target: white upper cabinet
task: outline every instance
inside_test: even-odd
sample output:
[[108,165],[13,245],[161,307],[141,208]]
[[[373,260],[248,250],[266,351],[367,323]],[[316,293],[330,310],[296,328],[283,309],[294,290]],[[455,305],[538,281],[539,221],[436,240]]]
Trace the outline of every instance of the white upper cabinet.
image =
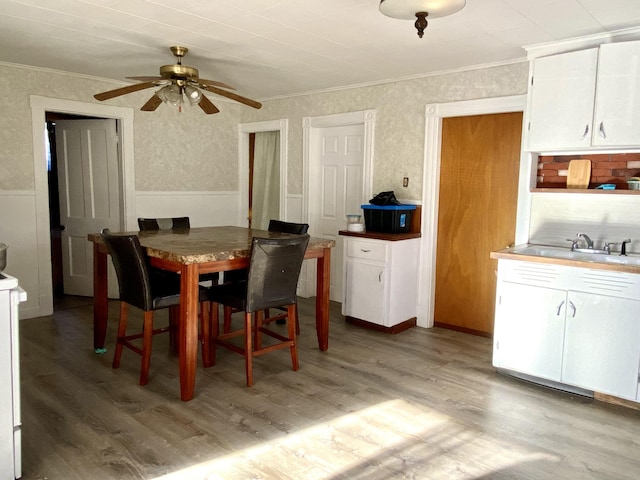
[[606,44],[594,48],[538,58],[533,61],[533,76],[529,91],[528,132],[527,149],[531,151],[554,151],[581,150],[593,148],[640,148],[640,41]]
[[592,143],[596,146],[640,146],[640,41],[601,45],[599,54],[597,84],[597,94],[595,98],[594,130],[592,136]]
[[557,150],[590,147],[595,92],[598,48],[567,53],[536,59],[533,66],[533,79],[530,88],[528,148],[533,151]]

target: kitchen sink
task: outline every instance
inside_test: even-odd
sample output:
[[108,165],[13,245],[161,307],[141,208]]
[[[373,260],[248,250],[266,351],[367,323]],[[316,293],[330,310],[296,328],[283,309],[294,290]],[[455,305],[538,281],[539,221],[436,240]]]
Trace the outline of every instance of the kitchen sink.
[[522,255],[543,257],[590,262],[624,265],[640,266],[640,256],[633,255],[621,256],[616,253],[607,254],[604,250],[597,250],[581,249],[572,251],[568,248],[540,245],[527,245],[522,247],[515,247],[511,253]]

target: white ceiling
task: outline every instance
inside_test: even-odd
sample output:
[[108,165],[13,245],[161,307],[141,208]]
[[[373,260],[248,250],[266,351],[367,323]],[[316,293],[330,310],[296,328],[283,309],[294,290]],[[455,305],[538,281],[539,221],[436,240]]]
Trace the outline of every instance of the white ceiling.
[[522,46],[640,26],[640,0],[468,0],[465,8],[452,16],[430,20],[423,39],[418,38],[412,21],[389,18],[378,12],[379,0],[0,0],[0,61],[47,68],[124,81],[126,76],[158,75],[159,65],[176,63],[168,47],[173,44],[187,46],[191,50],[183,63],[199,69],[201,78],[221,81],[235,86],[240,94],[260,100],[273,97],[390,80],[479,65],[514,61],[526,58]]

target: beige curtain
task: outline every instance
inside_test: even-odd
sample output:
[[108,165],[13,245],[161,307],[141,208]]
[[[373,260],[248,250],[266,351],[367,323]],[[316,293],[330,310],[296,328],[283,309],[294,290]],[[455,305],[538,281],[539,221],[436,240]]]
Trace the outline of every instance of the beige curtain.
[[254,168],[253,175],[252,220],[252,228],[267,230],[270,219],[279,219],[280,167],[279,163],[280,155],[280,140],[278,131],[271,132],[259,132],[255,134]]

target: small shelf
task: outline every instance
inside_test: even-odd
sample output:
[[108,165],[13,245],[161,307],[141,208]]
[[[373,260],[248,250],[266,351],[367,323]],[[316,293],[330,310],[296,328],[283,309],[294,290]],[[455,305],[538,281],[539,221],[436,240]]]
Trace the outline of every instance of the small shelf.
[[640,190],[616,189],[612,190],[592,189],[594,188],[584,189],[570,189],[559,187],[549,187],[539,188],[537,187],[530,190],[533,193],[569,193],[609,195],[614,195],[618,194],[627,195],[640,195]]

